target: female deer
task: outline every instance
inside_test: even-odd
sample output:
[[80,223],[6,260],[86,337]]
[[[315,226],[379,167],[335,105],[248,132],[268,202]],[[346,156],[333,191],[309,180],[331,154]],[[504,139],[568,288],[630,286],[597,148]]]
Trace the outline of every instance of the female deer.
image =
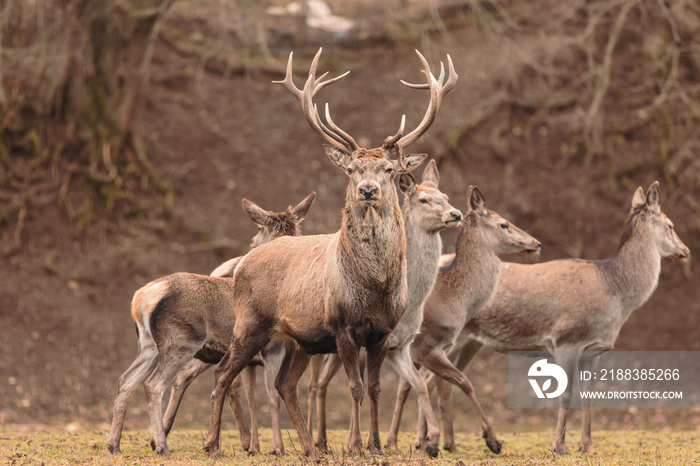
[[[214,278],[195,274],[177,273],[153,281],[135,292],[131,307],[131,314],[136,326],[139,343],[139,352],[134,362],[120,377],[108,444],[109,451],[113,454],[120,453],[120,441],[128,400],[140,383],[144,384],[148,405],[148,411],[154,433],[152,444],[156,452],[165,456],[169,455],[161,408],[164,391],[180,369],[195,358],[202,361],[200,367],[218,362],[224,353],[233,329],[233,317],[230,306],[233,284],[231,278]],[[243,207],[249,217],[260,226],[260,230],[253,240],[252,247],[278,236],[300,234],[299,224],[307,214],[316,193],[312,193],[294,208],[278,214],[265,211],[247,199],[243,199]],[[236,397],[231,396],[231,405],[245,445],[245,424]],[[174,415],[173,411],[171,416],[166,413],[166,422],[169,432]],[[177,395],[178,389],[177,384],[172,392]]]
[[316,80],[315,73],[321,50],[313,61],[303,92],[292,83],[292,55],[289,59],[285,81],[281,81],[300,102],[307,121],[330,145],[324,146],[327,158],[349,176],[341,228],[336,234],[279,239],[255,249],[240,262],[234,274],[234,309],[236,320],[231,345],[215,371],[216,384],[212,397],[212,416],[205,446],[210,455],[219,455],[219,435],[223,400],[230,384],[260,349],[276,336],[286,338],[286,355],[275,383],[295,425],[304,454],[310,455],[315,449],[299,404],[297,391],[298,381],[309,362],[310,354],[338,352],[350,381],[354,420],[348,447],[355,455],[363,452],[360,430],[360,403],[364,391],[358,364],[359,347],[367,347],[369,393],[371,405],[370,448],[381,450],[378,428],[379,373],[387,348],[387,339],[406,309],[407,294],[405,252],[406,244],[404,225],[393,180],[396,175],[407,173],[422,164],[427,155],[403,155],[402,150],[420,137],[432,124],[443,97],[455,84],[457,76],[450,60],[449,75],[435,79],[426,61],[420,54],[431,95],[430,105],[419,127],[404,137],[404,119],[397,135],[386,139],[381,147],[370,149],[360,148],[353,138],[334,124],[326,107],[326,119],[330,128],[321,120],[312,99],[318,89],[341,78],[321,82],[325,74]]
[[[505,262],[501,269],[501,278],[492,299],[467,322],[462,336],[466,338],[464,346],[455,351],[456,365],[465,368],[484,344],[501,351],[545,350],[553,354],[556,362],[566,370],[570,379],[578,364],[595,365],[595,359],[573,359],[557,360],[557,353],[570,355],[584,351],[604,352],[612,349],[622,326],[632,312],[642,306],[656,289],[661,269],[661,259],[668,257],[678,261],[688,260],[690,251],[677,235],[669,218],[661,211],[659,184],[654,182],[645,195],[641,187],[636,190],[617,250],[612,257],[604,260],[567,259],[526,265]],[[573,384],[569,384],[568,391],[562,395],[553,450],[560,454],[566,453],[565,440],[567,409]],[[584,400],[580,449],[587,453],[595,453],[591,438],[591,400]],[[448,416],[444,418],[446,436],[445,448],[454,450],[452,419]],[[450,413],[451,393],[440,386],[441,405],[446,413]]]
[[[470,187],[467,195],[470,207],[457,238],[456,252],[452,263],[440,269],[435,283],[425,303],[423,322],[419,333],[411,346],[411,353],[414,361],[422,365],[440,377],[457,386],[470,398],[480,419],[486,444],[494,453],[500,453],[501,446],[487,417],[476,398],[472,385],[466,376],[451,364],[444,350],[454,344],[470,315],[482,307],[491,296],[499,279],[500,263],[499,254],[523,252],[530,253],[539,252],[540,243],[534,238],[504,219],[497,213],[486,208],[483,196],[478,188]],[[402,411],[410,386],[403,379],[400,384],[393,418],[389,435],[389,442],[395,445]]]
[[[387,360],[403,378],[407,379],[419,395],[419,405],[426,414],[431,442],[426,448],[431,453],[438,450],[439,428],[431,407],[425,382],[415,367],[411,359],[409,345],[419,330],[423,319],[423,303],[434,283],[442,250],[442,242],[439,234],[444,228],[458,226],[462,217],[461,213],[449,204],[447,196],[438,189],[439,175],[435,161],[431,160],[423,174],[421,184],[417,185],[412,175],[401,175],[399,182],[399,186],[405,196],[402,210],[406,227],[406,253],[408,296],[408,305],[406,311],[389,338]],[[318,434],[316,444],[319,448],[326,449],[326,436],[325,411],[327,387],[341,365],[340,359],[334,353],[327,356],[321,382],[313,381],[318,387],[317,407],[319,415]]]

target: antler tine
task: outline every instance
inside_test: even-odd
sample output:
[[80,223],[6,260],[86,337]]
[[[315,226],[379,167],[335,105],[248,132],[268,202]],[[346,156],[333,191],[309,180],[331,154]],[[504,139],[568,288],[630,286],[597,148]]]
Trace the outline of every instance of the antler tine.
[[328,71],[316,79],[316,72],[322,51],[321,47],[312,61],[309,71],[308,77],[304,85],[303,90],[296,87],[293,81],[292,73],[293,51],[290,55],[288,60],[285,79],[280,81],[273,81],[273,83],[284,85],[297,99],[301,104],[304,116],[311,127],[331,145],[345,152],[352,152],[359,148],[353,138],[328,120],[333,129],[329,129],[322,121],[316,107],[313,103],[313,98],[317,92],[326,86],[334,83],[345,77],[350,72],[347,72],[337,77],[324,81],[322,80],[328,75]]
[[422,121],[415,130],[395,141],[395,145],[401,149],[405,148],[416,141],[419,137],[423,135],[432,124],[435,118],[443,97],[453,88],[457,81],[458,77],[453,64],[451,57],[447,54],[448,64],[448,73],[446,78],[445,73],[444,65],[441,61],[441,68],[438,80],[436,79],[430,70],[428,62],[417,49],[416,52],[423,65],[422,71],[425,75],[428,82],[424,84],[412,84],[405,81],[401,80],[403,84],[411,88],[418,89],[429,89],[431,93],[431,98],[430,103]]
[[349,142],[352,147],[353,151],[359,148],[354,139],[347,133],[340,128],[332,121],[329,110],[329,105],[330,104],[326,103],[325,108],[325,116],[328,123],[331,128],[336,134],[338,136],[344,140]]
[[297,86],[293,83],[292,70],[293,56],[293,52],[290,53],[287,64],[286,70],[286,74],[284,80],[272,81],[272,83],[276,84],[280,84],[284,86],[298,99],[300,103],[303,103],[302,96],[302,91],[296,87]]

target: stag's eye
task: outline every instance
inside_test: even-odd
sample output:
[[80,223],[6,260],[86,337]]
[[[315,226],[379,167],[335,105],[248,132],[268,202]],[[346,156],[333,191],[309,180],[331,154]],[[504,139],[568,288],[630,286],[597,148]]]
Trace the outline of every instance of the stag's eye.
[[430,202],[426,199],[424,198],[420,198],[422,199],[419,199],[419,202],[423,204],[427,204]]
[[500,224],[500,227],[505,230],[509,230],[509,225],[506,223],[502,223],[504,224]]
[[348,175],[352,175],[354,171],[352,168],[347,168],[347,171]]
[[393,172],[393,168],[394,167],[390,166],[385,169],[386,174],[387,173],[389,173]]

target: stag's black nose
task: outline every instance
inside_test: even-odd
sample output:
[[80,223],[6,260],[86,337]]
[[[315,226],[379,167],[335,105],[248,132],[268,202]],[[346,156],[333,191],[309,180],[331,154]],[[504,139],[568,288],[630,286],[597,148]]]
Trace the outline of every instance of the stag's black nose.
[[462,217],[461,213],[457,213],[453,212],[452,214],[451,212],[451,217],[456,221],[461,221]]
[[360,187],[359,190],[360,194],[363,196],[364,200],[370,200],[375,196],[377,192],[377,188],[375,187],[368,188],[362,187]]

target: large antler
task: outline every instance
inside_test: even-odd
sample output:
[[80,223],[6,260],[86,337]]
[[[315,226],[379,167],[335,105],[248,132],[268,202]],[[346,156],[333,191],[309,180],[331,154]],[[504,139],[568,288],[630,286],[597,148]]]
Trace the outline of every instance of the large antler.
[[304,115],[310,126],[330,144],[344,152],[351,153],[360,148],[352,137],[336,125],[331,119],[328,105],[326,102],[325,114],[329,129],[321,119],[316,106],[313,102],[313,98],[317,92],[326,86],[334,83],[345,77],[349,71],[337,77],[323,81],[328,71],[316,79],[316,71],[322,48],[320,48],[312,62],[307,80],[302,91],[293,83],[292,72],[293,52],[290,53],[287,65],[285,79],[281,81],[273,81],[273,83],[284,85],[301,103]]
[[400,80],[404,85],[416,89],[429,89],[431,94],[430,103],[423,119],[416,129],[404,136],[403,134],[405,126],[405,114],[402,119],[399,131],[393,136],[387,138],[383,143],[383,147],[388,150],[392,149],[396,150],[399,162],[402,163],[401,155],[403,149],[407,147],[413,143],[424,134],[431,125],[435,118],[443,98],[454,86],[457,81],[458,76],[454,69],[451,57],[447,54],[448,66],[448,74],[445,78],[445,71],[443,63],[440,64],[440,73],[438,79],[434,77],[426,60],[420,52],[415,50],[425,68],[421,71],[426,75],[428,82],[424,84],[413,84]]

